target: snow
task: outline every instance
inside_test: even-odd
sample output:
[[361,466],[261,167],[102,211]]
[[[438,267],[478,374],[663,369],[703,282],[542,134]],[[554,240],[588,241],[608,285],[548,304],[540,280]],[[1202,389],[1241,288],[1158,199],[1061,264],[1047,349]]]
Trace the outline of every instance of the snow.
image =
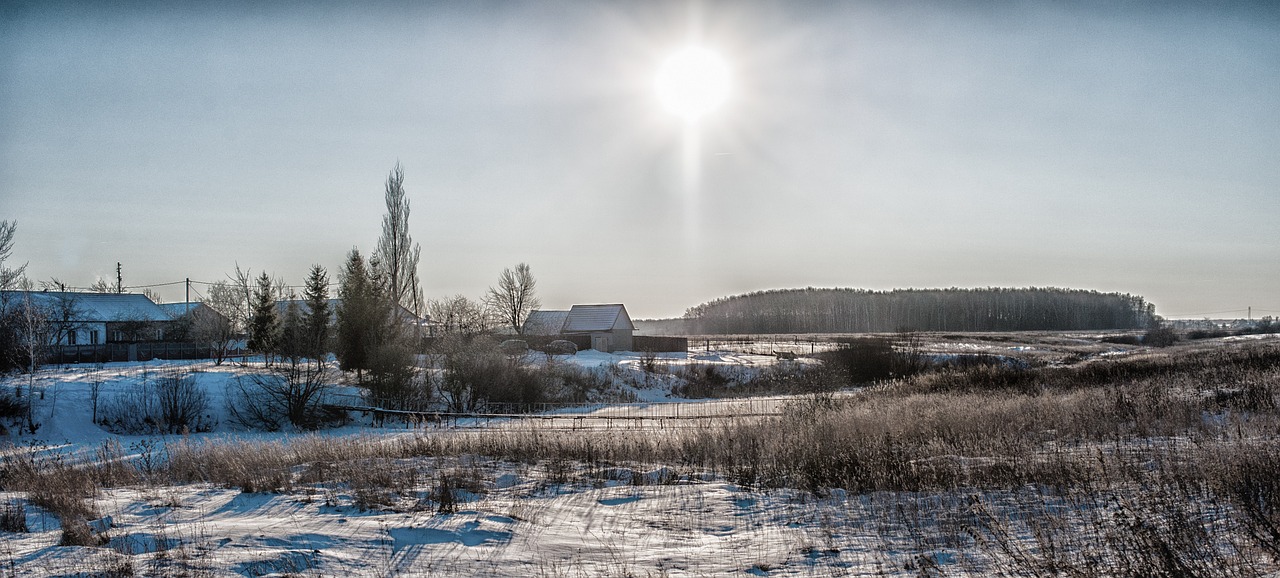
[[[767,576],[874,575],[877,567],[899,568],[908,556],[902,546],[887,549],[876,522],[874,505],[838,494],[821,500],[796,491],[752,492],[729,483],[691,479],[661,468],[642,475],[646,485],[556,486],[532,476],[505,488],[490,483],[484,493],[455,512],[361,510],[342,492],[322,498],[303,494],[253,494],[201,484],[160,489],[119,489],[102,492],[99,507],[115,509],[105,549],[57,547],[58,531],[53,527],[10,536],[7,548],[20,571],[35,575],[68,575],[129,555],[137,565],[154,565],[156,570],[197,567],[214,576],[310,575],[399,576],[623,575],[718,576],[751,572]],[[491,463],[489,469],[511,467]]]
[[[176,568],[196,568],[211,576],[312,575],[412,575],[477,576],[656,573],[671,575],[718,575],[770,568],[767,575],[808,574],[820,561],[799,553],[811,530],[778,513],[796,510],[794,495],[754,496],[710,476],[696,475],[670,467],[617,466],[590,483],[552,484],[547,473],[525,465],[490,462],[484,465],[483,485],[476,493],[455,489],[458,512],[438,514],[432,478],[413,492],[419,505],[391,510],[363,510],[350,488],[316,485],[281,494],[252,493],[206,484],[155,487],[144,485],[100,490],[95,507],[105,517],[90,524],[105,541],[100,548],[58,546],[61,530],[56,516],[26,503],[28,533],[6,534],[0,557],[21,576],[74,575],[130,563],[140,575],[172,573]],[[12,435],[0,455],[38,448],[49,454],[85,459],[105,444],[117,443],[134,463],[175,435],[114,435],[92,421],[91,390],[100,384],[99,409],[163,371],[180,368],[194,373],[196,382],[210,398],[209,432],[188,432],[191,441],[287,440],[300,434],[243,431],[231,424],[224,410],[227,384],[257,364],[157,361],[45,368],[31,383],[36,395],[36,434]],[[671,403],[667,386],[635,389],[643,403],[585,407],[563,418],[566,426],[585,414],[624,417],[685,416],[777,411],[786,398]],[[692,359],[684,354],[659,354],[655,360],[665,377],[689,365],[753,371],[776,362],[774,357],[715,351]],[[634,352],[603,353],[588,350],[556,361],[640,379],[645,355]],[[372,429],[359,424],[318,433],[323,436],[424,435],[399,428]],[[0,492],[0,503],[26,500],[20,493]],[[511,420],[495,420],[491,427],[521,427]]]
[[[77,576],[128,565],[136,575],[259,576],[730,576],[915,576],[926,559],[945,575],[981,575],[992,562],[958,538],[956,544],[921,543],[919,524],[942,524],[952,507],[939,496],[815,494],[798,490],[757,490],[737,486],[721,476],[670,465],[609,464],[592,472],[578,464],[568,477],[551,471],[548,464],[512,463],[468,456],[460,458],[419,458],[415,466],[427,472],[475,470],[479,486],[453,489],[456,511],[440,512],[435,476],[428,474],[390,506],[364,510],[358,492],[344,484],[299,484],[285,493],[254,493],[208,484],[121,487],[101,490],[94,503],[103,517],[90,525],[107,540],[102,548],[58,546],[60,527],[56,517],[31,504],[26,504],[27,533],[5,533],[0,540],[0,566],[19,576]],[[195,371],[197,381],[210,397],[212,431],[188,434],[195,441],[287,440],[300,435],[343,436],[434,435],[404,427],[369,428],[367,422],[313,434],[246,432],[231,425],[224,411],[226,385],[249,369],[233,363],[151,361],[49,369],[36,378],[38,430],[35,435],[10,436],[11,447],[0,447],[0,458],[36,442],[59,454],[87,456],[104,443],[115,442],[136,462],[152,443],[172,436],[111,434],[91,421],[90,385],[101,382],[103,400],[123,393],[157,372],[178,367]],[[644,372],[645,355],[634,352],[603,353],[590,350],[553,360],[618,376],[642,403],[601,405],[562,410],[538,427],[650,427],[589,420],[589,416],[639,417],[694,416],[776,412],[792,398],[778,397],[707,401],[670,398],[671,376],[685,369],[709,367],[746,374],[785,363],[770,355],[711,348],[687,354],[658,354],[653,375]],[[526,421],[496,420],[462,425],[510,428],[529,427]],[[902,520],[901,504],[918,499],[921,520]],[[940,349],[939,354],[993,350],[989,345]],[[0,492],[0,503],[26,501],[21,493]],[[944,456],[935,459],[967,464],[984,458]],[[546,363],[545,357],[531,356],[527,363]],[[971,497],[955,495],[953,506]]]

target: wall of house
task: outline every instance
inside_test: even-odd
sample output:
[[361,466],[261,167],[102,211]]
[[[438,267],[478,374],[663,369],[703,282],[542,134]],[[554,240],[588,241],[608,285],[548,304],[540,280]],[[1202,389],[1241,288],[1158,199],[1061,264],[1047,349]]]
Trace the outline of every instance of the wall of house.
[[[105,323],[82,323],[77,329],[70,331],[65,335],[60,336],[57,344],[62,345],[87,345],[94,344],[92,337],[92,332],[97,332],[97,344],[101,344],[106,342],[108,338]],[[74,339],[69,335],[74,332]]]
[[628,327],[622,321],[618,321],[611,332],[612,336],[612,346],[614,351],[633,351],[633,331]]

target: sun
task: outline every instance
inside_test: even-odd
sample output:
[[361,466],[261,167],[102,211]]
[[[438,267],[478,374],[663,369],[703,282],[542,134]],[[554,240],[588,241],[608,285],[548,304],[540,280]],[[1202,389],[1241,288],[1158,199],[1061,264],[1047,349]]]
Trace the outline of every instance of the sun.
[[665,109],[689,122],[693,122],[720,106],[728,98],[730,86],[729,68],[723,59],[715,53],[704,48],[691,46],[675,52],[664,61],[657,73],[655,85],[660,102]]

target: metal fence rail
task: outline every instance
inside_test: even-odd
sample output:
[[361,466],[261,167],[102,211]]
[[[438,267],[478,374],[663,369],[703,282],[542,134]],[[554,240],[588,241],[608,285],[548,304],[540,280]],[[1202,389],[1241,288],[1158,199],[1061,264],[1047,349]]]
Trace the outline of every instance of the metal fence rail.
[[588,429],[601,426],[611,428],[625,423],[637,428],[683,422],[775,417],[783,414],[784,406],[795,398],[777,397],[678,402],[624,403],[613,404],[593,403],[570,404],[556,403],[530,404],[485,403],[463,410],[440,405],[430,408],[398,409],[372,404],[355,395],[333,395],[327,406],[335,410],[352,411],[373,414],[375,426],[389,418],[402,421],[418,427],[481,428],[536,422],[547,426],[571,429]]

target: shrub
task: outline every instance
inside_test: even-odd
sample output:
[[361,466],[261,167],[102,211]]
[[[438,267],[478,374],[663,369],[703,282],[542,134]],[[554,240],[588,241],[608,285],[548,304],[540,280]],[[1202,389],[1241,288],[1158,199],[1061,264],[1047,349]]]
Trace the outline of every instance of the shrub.
[[543,350],[547,355],[575,355],[578,351],[578,346],[571,341],[562,340],[554,340],[547,344]]
[[919,372],[923,366],[921,358],[916,349],[918,345],[916,337],[912,334],[904,334],[896,340],[882,337],[867,337],[839,340],[839,346],[833,350],[821,353],[817,356],[836,371],[842,373],[850,384],[859,384],[879,382],[909,376]]
[[453,337],[445,340],[441,347],[443,353],[444,369],[440,389],[451,412],[473,411],[483,403],[497,403],[527,406],[547,401],[547,379],[539,371],[522,365],[519,359],[509,358],[501,352],[498,343],[488,338],[477,338],[470,340]]
[[1142,336],[1142,344],[1154,347],[1167,347],[1175,344],[1178,340],[1178,336],[1172,328],[1162,326],[1150,329]]
[[1139,336],[1128,334],[1121,334],[1119,335],[1113,335],[1105,336],[1100,339],[1100,342],[1124,345],[1142,345],[1142,340]]
[[16,390],[11,389],[7,387],[0,386],[0,435],[7,433],[5,422],[12,424],[18,423],[28,415],[29,402],[26,398],[20,397],[16,394]]
[[232,419],[242,426],[276,432],[287,426],[309,430],[318,428],[327,423],[341,419],[341,415],[327,412],[324,406],[335,375],[328,365],[317,363],[279,364],[274,368],[239,376],[228,384],[227,410]]
[[179,370],[167,370],[154,375],[147,375],[134,387],[104,401],[99,423],[113,432],[134,434],[198,432],[210,431],[217,423],[209,414],[210,405],[208,393],[199,386],[193,374]]
[[425,409],[431,400],[431,389],[425,381],[420,379],[414,363],[414,354],[404,341],[393,341],[385,343],[369,352],[369,380],[367,385],[371,401],[375,406],[393,409]]
[[0,509],[0,532],[23,533],[28,531],[26,520],[26,508],[22,503],[15,500],[9,500]]

